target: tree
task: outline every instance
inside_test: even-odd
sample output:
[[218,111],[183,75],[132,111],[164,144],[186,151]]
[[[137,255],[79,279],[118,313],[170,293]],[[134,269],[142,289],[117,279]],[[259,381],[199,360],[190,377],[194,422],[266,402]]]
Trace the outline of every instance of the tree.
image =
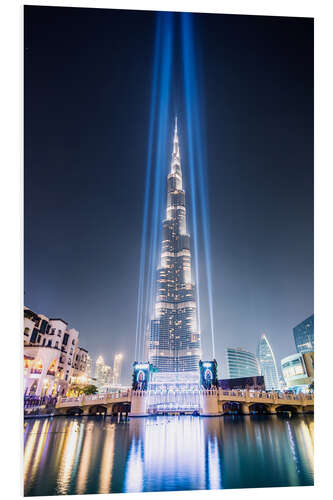
[[91,384],[92,385],[87,385],[82,388],[82,390],[83,394],[88,395],[96,394],[98,391],[97,387],[95,385]]

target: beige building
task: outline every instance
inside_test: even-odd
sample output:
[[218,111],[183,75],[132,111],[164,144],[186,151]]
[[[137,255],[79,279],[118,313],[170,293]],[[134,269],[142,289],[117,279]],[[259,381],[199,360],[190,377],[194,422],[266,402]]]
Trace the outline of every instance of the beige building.
[[59,318],[48,318],[41,314],[37,314],[25,306],[24,311],[24,391],[26,395],[47,395],[66,394],[70,384],[85,376],[88,352],[78,345],[79,332],[73,328],[69,329],[67,322]]

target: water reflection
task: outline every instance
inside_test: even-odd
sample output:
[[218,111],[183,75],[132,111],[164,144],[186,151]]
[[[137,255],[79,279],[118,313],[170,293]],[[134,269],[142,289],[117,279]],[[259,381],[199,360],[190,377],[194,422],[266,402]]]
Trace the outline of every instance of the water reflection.
[[58,476],[57,483],[57,489],[59,494],[67,494],[69,488],[69,484],[72,476],[72,471],[77,443],[79,435],[78,431],[79,429],[79,425],[76,420],[70,422],[66,432],[60,460]]
[[39,468],[41,460],[42,454],[44,455],[45,453],[46,447],[45,445],[46,439],[48,435],[48,431],[50,424],[50,420],[45,420],[43,426],[41,430],[41,436],[40,436],[35,454],[31,472],[31,479],[34,480],[36,474]]
[[82,453],[80,458],[80,462],[78,474],[77,479],[77,494],[81,494],[85,493],[89,469],[91,453],[92,449],[93,437],[94,421],[86,423],[84,421],[82,427],[84,431],[84,443]]
[[38,420],[34,422],[32,429],[30,433],[28,436],[25,446],[24,457],[24,482],[26,482],[26,480],[31,478],[30,473],[28,478],[28,474],[30,465],[33,455],[33,452],[36,442],[38,434],[38,430],[40,423]]
[[136,419],[130,422],[130,431],[131,439],[125,475],[125,486],[124,490],[128,492],[138,492],[143,491],[144,458],[144,448],[142,440],[144,433],[145,421]]
[[207,481],[205,487],[207,489],[222,489],[222,476],[220,454],[224,453],[219,447],[218,435],[217,433],[219,430],[219,419],[217,418],[212,419],[208,418],[205,425],[206,435],[206,450],[207,456],[205,461],[207,464]]
[[204,418],[183,416],[179,417],[157,417],[133,419],[124,423],[112,422],[111,418],[59,418],[28,421],[25,430],[24,477],[26,496],[39,495],[97,493],[234,488],[264,487],[313,484],[313,416],[285,419],[275,416],[236,416]]
[[205,440],[202,420],[194,417],[178,417],[174,418],[164,417],[156,417],[148,420],[134,419],[130,422],[130,449],[126,469],[124,491],[154,491],[179,489],[180,474],[182,482],[182,489],[205,489]]
[[103,452],[101,468],[99,482],[99,493],[109,493],[111,484],[113,464],[114,454],[114,446],[115,428],[115,424],[108,423],[106,427],[106,433],[104,443],[104,448]]

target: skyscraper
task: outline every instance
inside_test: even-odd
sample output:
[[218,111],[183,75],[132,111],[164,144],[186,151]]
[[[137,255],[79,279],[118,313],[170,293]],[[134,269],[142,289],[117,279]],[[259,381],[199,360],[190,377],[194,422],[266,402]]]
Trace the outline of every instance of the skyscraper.
[[121,353],[117,353],[119,354],[115,354],[114,358],[113,373],[113,384],[117,385],[120,384],[120,380],[122,364],[123,356]]
[[105,364],[104,360],[102,356],[99,356],[95,364],[95,374],[96,384],[99,390],[104,386],[110,384],[111,380],[112,370],[110,366]]
[[229,378],[234,378],[247,377],[258,376],[260,373],[259,366],[256,358],[254,354],[244,349],[240,348],[227,348],[226,352],[227,354],[228,374]]
[[260,367],[261,375],[263,375],[265,382],[265,386],[267,390],[279,390],[280,386],[278,373],[274,354],[271,347],[266,335],[263,333],[260,338],[257,350],[257,357]]
[[198,363],[201,356],[200,335],[198,323],[195,285],[192,280],[191,263],[190,236],[187,231],[186,216],[185,193],[183,188],[177,122],[176,118],[170,171],[167,178],[167,200],[166,217],[162,224],[162,243],[160,264],[157,270],[157,283],[154,316],[151,323],[148,346],[149,361],[155,365],[160,372],[183,372],[198,371]]
[[296,326],[293,330],[294,338],[297,352],[300,353],[314,352],[314,316],[313,314]]

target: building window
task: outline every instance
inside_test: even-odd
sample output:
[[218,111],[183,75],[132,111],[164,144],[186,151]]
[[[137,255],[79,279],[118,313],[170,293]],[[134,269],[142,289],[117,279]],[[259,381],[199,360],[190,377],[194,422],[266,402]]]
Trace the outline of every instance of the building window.
[[30,339],[30,342],[35,343],[36,341],[36,337],[37,339],[38,332],[37,328],[34,328]]
[[63,345],[67,345],[69,337],[69,334],[65,333],[63,339]]
[[30,331],[28,327],[27,326],[24,330],[24,334],[25,336],[29,336],[29,331]]
[[43,333],[45,333],[46,332],[47,322],[46,320],[42,320],[40,328],[40,332]]
[[41,337],[41,335],[38,335],[37,339],[37,343],[40,343]]

